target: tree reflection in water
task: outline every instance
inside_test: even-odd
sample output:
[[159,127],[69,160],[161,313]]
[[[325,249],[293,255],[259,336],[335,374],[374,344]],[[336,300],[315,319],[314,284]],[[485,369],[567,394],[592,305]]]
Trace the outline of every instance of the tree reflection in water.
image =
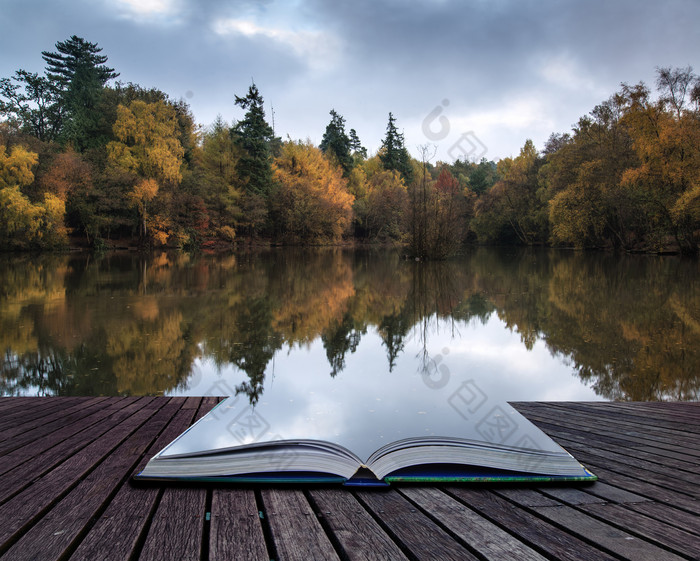
[[331,376],[337,376],[365,338],[378,336],[386,354],[385,368],[392,371],[411,332],[427,343],[435,318],[459,337],[460,325],[485,324],[495,314],[530,350],[539,340],[602,398],[621,400],[698,399],[700,374],[700,284],[697,261],[671,257],[628,256],[533,250],[496,250],[483,248],[453,261],[434,263],[404,261],[391,251],[305,250],[289,249],[237,255],[197,256],[164,253],[153,257],[116,254],[99,258],[80,256],[3,256],[0,268],[0,392],[4,395],[154,395],[187,389],[195,360],[211,360],[220,370],[232,366],[246,374],[246,381],[236,388],[257,403],[277,353],[308,347],[321,340]]

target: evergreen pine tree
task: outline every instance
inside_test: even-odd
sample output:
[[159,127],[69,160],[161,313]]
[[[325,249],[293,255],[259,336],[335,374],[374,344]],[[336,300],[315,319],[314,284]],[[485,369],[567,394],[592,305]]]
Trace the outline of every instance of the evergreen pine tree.
[[99,53],[103,50],[95,44],[73,35],[68,40],[56,43],[57,52],[42,51],[42,57],[46,63],[46,76],[55,86],[65,113],[65,118],[61,135],[64,140],[72,143],[79,151],[106,141],[97,137],[102,117],[98,107],[106,82],[118,76],[114,69],[106,66],[107,57]]
[[351,152],[351,140],[345,131],[345,119],[334,110],[330,110],[330,114],[332,117],[331,121],[327,126],[320,145],[320,148],[324,154],[334,157],[343,170],[343,175],[347,178],[354,164]]
[[273,130],[266,121],[263,105],[263,98],[254,82],[250,87],[245,97],[235,96],[235,104],[247,110],[243,119],[236,124],[233,130],[235,137],[235,143],[242,148],[242,154],[236,165],[236,170],[243,183],[246,190],[251,193],[267,199],[273,183],[271,166],[272,158],[270,144],[274,136]]
[[413,171],[411,166],[410,157],[404,145],[404,135],[398,132],[393,115],[390,111],[386,136],[382,144],[382,149],[379,156],[385,170],[394,170],[400,172],[406,183],[411,183],[413,177]]
[[47,77],[52,80],[64,91],[68,89],[71,84],[81,72],[88,68],[92,69],[94,73],[94,78],[102,87],[108,81],[119,76],[113,69],[103,65],[107,60],[107,56],[98,54],[103,50],[94,44],[74,35],[70,39],[56,44],[57,53],[42,51],[42,57],[47,64]]
[[363,158],[367,158],[367,148],[363,147],[355,129],[351,129],[349,133],[350,139],[350,147],[353,152],[353,155]]

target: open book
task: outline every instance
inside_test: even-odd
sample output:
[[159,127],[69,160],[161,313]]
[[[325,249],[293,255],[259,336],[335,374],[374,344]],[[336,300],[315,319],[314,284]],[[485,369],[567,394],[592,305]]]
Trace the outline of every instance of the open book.
[[597,478],[540,430],[506,403],[489,404],[480,415],[470,419],[459,413],[463,400],[456,391],[439,410],[419,410],[413,416],[399,415],[392,404],[382,408],[372,403],[371,409],[356,411],[356,422],[341,428],[334,426],[332,411],[322,409],[314,415],[286,415],[271,403],[251,407],[243,396],[227,398],[152,458],[136,479],[145,480],[218,481],[248,483],[339,483],[362,486],[383,486],[392,482],[559,481],[593,481]]

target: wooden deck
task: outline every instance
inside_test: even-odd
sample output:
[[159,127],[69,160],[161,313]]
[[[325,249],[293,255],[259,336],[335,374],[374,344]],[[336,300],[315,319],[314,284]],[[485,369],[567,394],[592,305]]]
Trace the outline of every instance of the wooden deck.
[[214,398],[6,398],[0,399],[0,559],[147,560],[331,559],[588,560],[624,559],[657,561],[700,558],[700,403],[516,403],[517,408],[598,475],[601,481],[588,486],[532,487],[417,486],[365,491],[336,488],[241,488],[218,486],[133,486],[130,478],[151,456],[215,404]]

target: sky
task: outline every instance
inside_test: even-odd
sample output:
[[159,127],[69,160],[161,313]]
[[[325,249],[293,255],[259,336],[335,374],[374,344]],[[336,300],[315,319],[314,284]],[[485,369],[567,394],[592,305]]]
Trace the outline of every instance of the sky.
[[41,73],[45,67],[40,52],[55,50],[55,43],[76,35],[99,45],[123,81],[161,89],[172,98],[187,101],[198,123],[208,127],[218,115],[231,124],[243,117],[243,111],[234,104],[234,95],[244,96],[253,80],[264,97],[267,116],[278,136],[319,144],[333,108],[345,118],[347,131],[353,127],[370,154],[379,150],[391,111],[411,155],[438,161],[516,156],[528,137],[540,150],[551,133],[569,132],[578,119],[618,90],[621,84],[643,81],[653,89],[657,67],[693,67],[700,72],[700,0],[423,0],[419,2],[392,0],[259,0],[0,0],[0,77],[10,77],[18,68]]
[[[362,338],[355,352],[346,354],[346,367],[334,377],[329,375],[330,365],[321,339],[279,350],[267,368],[263,392],[258,403],[257,435],[241,434],[234,441],[226,431],[209,431],[217,445],[233,445],[253,442],[269,429],[265,439],[315,438],[341,443],[365,458],[382,445],[409,436],[422,436],[428,427],[443,435],[458,434],[480,440],[488,438],[480,428],[488,425],[489,414],[508,401],[587,401],[602,399],[577,376],[575,370],[549,351],[543,341],[538,341],[531,350],[494,313],[485,324],[456,323],[462,338],[455,338],[452,323],[431,318],[425,347],[435,367],[423,373],[419,365],[424,347],[418,332],[409,334],[392,370],[376,367],[387,364],[386,348],[376,330],[371,328]],[[208,358],[196,361],[187,389],[180,388],[171,395],[236,395],[235,387],[250,378],[232,364],[218,365]],[[224,426],[237,417],[242,429],[252,419],[242,411],[248,399],[243,393],[237,401],[237,410]],[[510,434],[508,444],[514,444],[530,431],[528,427],[521,426]]]

